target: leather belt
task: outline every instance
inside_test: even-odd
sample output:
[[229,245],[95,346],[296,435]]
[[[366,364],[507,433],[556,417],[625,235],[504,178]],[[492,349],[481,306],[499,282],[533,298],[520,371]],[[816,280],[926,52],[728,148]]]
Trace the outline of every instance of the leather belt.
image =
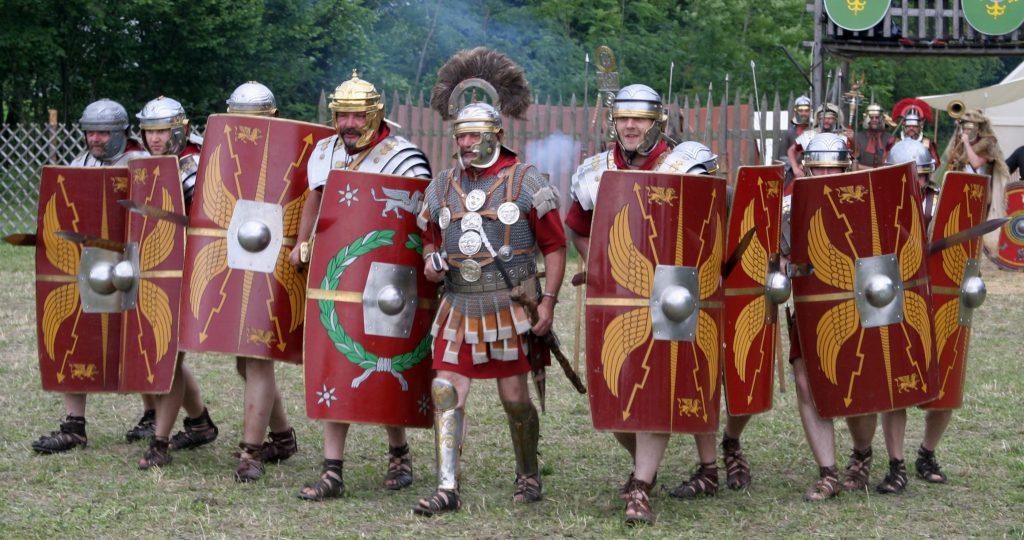
[[[456,293],[479,293],[500,291],[508,289],[501,272],[497,270],[482,272],[479,280],[471,283],[464,281],[456,269],[446,274],[445,286],[446,290]],[[529,278],[535,278],[537,273],[536,263],[531,262],[523,265],[508,267],[507,271],[511,280],[514,284],[523,282]]]

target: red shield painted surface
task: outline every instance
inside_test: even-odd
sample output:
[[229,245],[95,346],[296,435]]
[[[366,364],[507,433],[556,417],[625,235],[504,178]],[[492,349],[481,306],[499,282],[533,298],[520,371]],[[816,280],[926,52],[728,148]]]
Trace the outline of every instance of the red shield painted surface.
[[[123,313],[121,391],[162,394],[168,392],[173,381],[177,351],[178,320],[184,258],[185,230],[174,223],[128,212],[126,240],[139,246],[139,275],[137,308]],[[169,156],[132,159],[128,165],[130,183],[129,198],[136,203],[155,207],[181,215],[185,214],[184,202],[176,157]]]
[[[793,291],[800,342],[816,407],[821,417],[851,416],[900,409],[934,399],[938,389],[930,313],[924,230],[921,204],[911,163],[851,173],[807,178],[795,182],[792,218],[792,263],[798,268],[813,268],[793,278]],[[857,274],[873,262],[891,260],[892,284],[902,283],[902,298],[897,290],[888,306],[903,304],[895,322],[877,325],[861,321],[871,311],[857,302],[856,280],[870,284],[877,273]]]
[[781,215],[781,190],[784,179],[784,169],[780,166],[739,167],[728,227],[725,254],[729,256],[734,253],[744,235],[751,229],[755,231],[739,262],[724,282],[725,294],[725,354],[723,368],[727,410],[733,415],[747,415],[766,411],[772,407],[773,368],[778,339],[778,306],[765,295],[769,271],[778,271]]
[[[982,238],[975,238],[964,243],[951,246],[928,257],[928,263],[932,298],[931,309],[934,319],[936,354],[939,375],[938,398],[921,406],[933,409],[952,409],[961,407],[967,354],[971,331],[969,323],[965,325],[960,323],[960,290],[968,264],[978,263],[981,251]],[[934,219],[931,241],[936,241],[982,223],[987,217],[985,206],[988,199],[988,176],[957,172],[946,172]]]
[[[337,170],[332,171],[325,186],[310,264],[306,305],[305,354],[306,407],[309,418],[336,421],[415,427],[428,427],[432,424],[430,355],[432,339],[430,329],[437,288],[423,276],[421,231],[416,225],[416,214],[429,180]],[[389,299],[399,303],[388,306]]]
[[995,254],[987,253],[990,259],[1003,270],[1018,271],[1024,271],[1024,181],[1010,182],[1006,188],[1006,214],[1010,219],[1001,229],[999,235],[998,252]]
[[[288,263],[288,255],[293,248],[307,189],[306,164],[315,142],[334,133],[330,128],[308,123],[265,117],[220,114],[209,116],[190,215],[185,257],[184,286],[179,334],[182,349],[201,352],[214,352],[299,363],[302,359],[302,336],[305,278]],[[273,206],[282,218],[283,227],[272,234],[283,237],[276,251],[269,248],[259,255],[277,258],[271,273],[229,267],[229,245],[228,230],[236,209],[247,203]]]
[[62,392],[115,392],[119,390],[121,313],[83,313],[77,280],[81,253],[79,245],[55,235],[59,231],[68,231],[121,242],[125,236],[125,212],[115,201],[128,196],[129,184],[128,170],[122,167],[90,168],[44,166],[40,184],[37,229],[36,272],[37,337],[39,346],[40,372],[44,390]]
[[[720,398],[723,296],[721,278],[725,231],[725,181],[720,178],[616,171],[603,174],[593,219],[588,264],[588,281],[586,305],[587,333],[587,373],[592,419],[596,429],[633,432],[709,432],[717,430]],[[691,300],[700,300],[682,323],[659,327],[656,318],[664,318],[663,291],[659,292],[658,275],[672,275],[676,272],[687,273],[693,279]],[[687,323],[693,324],[687,338],[665,339],[664,331],[671,334]]]

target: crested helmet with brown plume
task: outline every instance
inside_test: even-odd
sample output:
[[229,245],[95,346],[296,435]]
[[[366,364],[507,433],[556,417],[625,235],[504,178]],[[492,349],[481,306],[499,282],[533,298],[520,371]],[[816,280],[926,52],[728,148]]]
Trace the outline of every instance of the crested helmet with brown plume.
[[[465,161],[460,151],[457,156],[462,167],[488,168],[497,161],[501,149],[502,115],[521,119],[530,105],[531,95],[523,69],[504,54],[484,47],[478,47],[458,52],[439,69],[436,83],[431,94],[431,105],[446,120],[453,120],[452,131],[453,140],[463,133],[481,133],[480,142],[472,146],[473,157]],[[477,89],[490,97],[491,103],[474,100]],[[466,94],[472,88],[474,101],[464,105]]]

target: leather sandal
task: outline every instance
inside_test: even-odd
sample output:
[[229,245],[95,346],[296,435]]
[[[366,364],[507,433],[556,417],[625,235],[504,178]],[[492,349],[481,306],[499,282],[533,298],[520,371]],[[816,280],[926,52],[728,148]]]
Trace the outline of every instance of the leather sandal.
[[819,472],[820,478],[805,493],[804,500],[810,502],[816,502],[826,500],[837,496],[841,489],[838,477],[838,469],[833,465],[832,467],[821,467]]
[[390,447],[388,469],[383,481],[384,487],[389,490],[400,490],[409,486],[413,483],[412,464],[408,443],[400,447]]
[[722,441],[723,457],[727,475],[726,479],[728,487],[733,490],[739,490],[747,488],[751,483],[752,478],[749,464],[741,450],[739,440],[724,436]]
[[718,466],[713,462],[708,464],[698,464],[694,472],[689,479],[678,486],[669,493],[673,498],[688,499],[694,499],[703,496],[713,496],[717,494],[719,480],[718,479]]
[[851,452],[850,459],[846,468],[842,485],[843,491],[864,491],[868,486],[870,479],[870,469],[872,462],[872,450],[870,447],[863,451],[855,449]]
[[161,467],[169,464],[173,461],[169,451],[169,440],[156,437],[153,437],[148,448],[141,459],[138,464],[139,469],[143,470],[147,470],[153,467]]
[[461,507],[461,498],[458,491],[438,488],[430,497],[419,500],[413,511],[417,515],[431,517],[443,513],[458,511]]
[[235,480],[238,482],[252,482],[260,479],[264,472],[264,465],[262,461],[260,450],[261,446],[242,442],[239,446],[242,451],[239,455],[239,463],[235,472]]
[[282,432],[270,432],[267,440],[261,446],[261,455],[263,463],[278,463],[288,459],[297,452],[297,443],[294,428],[290,428]]
[[655,523],[655,516],[650,504],[650,492],[653,487],[653,483],[647,483],[634,478],[626,495],[625,522],[628,526],[651,525]]
[[59,431],[53,431],[48,435],[41,436],[31,444],[34,451],[41,454],[51,454],[65,452],[77,447],[85,448],[87,444],[87,438],[85,429],[86,421],[84,417],[69,416],[61,423]]
[[915,463],[915,467],[918,477],[930,483],[946,483],[947,479],[946,475],[942,472],[940,466],[936,460],[934,450],[926,450],[922,445],[918,450],[918,457]]
[[156,413],[155,409],[146,409],[138,423],[127,431],[125,435],[126,441],[130,443],[152,438],[155,433],[155,417]]
[[516,487],[513,496],[513,501],[517,503],[530,503],[539,501],[543,499],[542,486],[539,473],[534,475],[517,475],[515,481]]
[[217,427],[209,416],[208,409],[204,408],[202,414],[198,417],[193,419],[187,417],[183,420],[184,430],[176,433],[170,438],[169,444],[170,450],[177,450],[194,449],[213,442],[217,439],[219,432]]
[[908,483],[908,479],[905,461],[896,459],[890,459],[889,464],[889,472],[881,483],[876,487],[876,491],[881,494],[898,494],[904,491]]
[[309,501],[322,501],[329,498],[334,498],[341,497],[344,493],[345,488],[343,479],[342,460],[325,459],[323,462],[320,476],[316,482],[305,485],[297,494],[298,498]]

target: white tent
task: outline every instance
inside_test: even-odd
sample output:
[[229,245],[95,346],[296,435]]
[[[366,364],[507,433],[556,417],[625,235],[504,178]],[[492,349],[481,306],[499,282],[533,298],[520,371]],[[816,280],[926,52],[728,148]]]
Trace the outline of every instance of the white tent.
[[999,84],[987,87],[955,93],[922,97],[921,99],[939,110],[940,115],[952,100],[958,99],[964,102],[968,108],[982,108],[989,119],[1000,143],[1004,156],[1008,156],[1017,148],[1024,145],[1024,61]]

